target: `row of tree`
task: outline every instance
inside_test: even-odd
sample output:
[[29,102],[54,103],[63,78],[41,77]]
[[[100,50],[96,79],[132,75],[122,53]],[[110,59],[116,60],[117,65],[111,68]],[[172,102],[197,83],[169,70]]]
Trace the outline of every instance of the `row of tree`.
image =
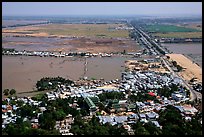
[[14,89],[8,90],[10,89],[5,89],[3,92],[5,96],[11,95],[11,96],[16,94],[16,90]]

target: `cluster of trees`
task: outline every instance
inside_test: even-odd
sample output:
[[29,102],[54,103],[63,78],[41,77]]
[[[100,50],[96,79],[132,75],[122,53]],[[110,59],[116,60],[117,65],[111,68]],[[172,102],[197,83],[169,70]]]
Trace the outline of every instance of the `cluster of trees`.
[[186,121],[184,117],[183,118],[179,111],[179,110],[174,107],[175,106],[169,105],[168,105],[165,110],[163,110],[159,113],[160,117],[159,118],[159,122],[162,127],[162,134],[165,135],[202,135],[202,126],[200,122],[199,121],[202,117],[202,113],[200,114],[196,114],[194,117],[193,115],[191,121]]
[[19,117],[17,121],[15,124],[13,123],[8,124],[5,129],[2,129],[2,135],[60,135],[59,131],[55,130],[51,130],[37,129],[31,127],[31,123],[29,121],[25,121],[23,122],[22,118],[20,121]]
[[8,90],[10,89],[5,89],[3,92],[5,96],[11,95],[11,96],[15,94],[16,94],[16,90],[14,89]]
[[71,128],[70,132],[71,132],[75,135],[128,135],[127,130],[122,127],[114,126],[113,126],[108,123],[107,123],[103,125],[99,123],[99,119],[97,117],[93,116],[91,120],[87,122],[84,121],[86,120],[81,120],[83,119],[79,116],[77,116],[74,121],[74,123]]
[[[17,109],[16,114],[17,112],[17,115],[21,116],[23,118],[27,117],[31,119],[31,118],[36,116],[39,111],[39,110],[36,106],[32,106],[29,104],[25,104],[25,105]],[[36,111],[35,112],[35,113],[32,112]]]
[[[54,127],[56,123],[56,121],[60,121],[65,119],[68,114],[70,114],[74,117],[75,117],[81,114],[84,116],[88,114],[87,113],[85,110],[76,110],[76,108],[73,108],[69,106],[69,104],[74,102],[74,98],[68,98],[66,99],[58,99],[49,101],[45,100],[43,100],[41,104],[39,106],[47,107],[46,108],[47,110],[43,112],[44,113],[39,116],[39,124],[41,129],[45,130],[50,131],[54,130]],[[37,106],[33,106],[29,104],[22,106],[22,102],[18,101],[17,104],[21,104],[21,106],[17,111],[16,113],[22,117],[22,119],[26,117],[27,118],[30,120],[31,119],[34,117],[37,117],[37,113],[41,111],[39,109]],[[36,111],[35,112],[35,113],[32,112]],[[44,105],[47,104],[46,106]]]
[[104,92],[98,95],[98,96],[101,102],[106,101],[108,99],[124,99],[125,95],[121,92]]
[[159,102],[157,98],[154,96],[152,96],[147,93],[143,93],[139,92],[139,93],[136,94],[138,95],[133,95],[133,94],[129,96],[129,100],[133,102],[139,101],[140,102],[145,102],[147,100],[152,100],[156,102]]
[[174,84],[172,84],[168,86],[165,86],[161,88],[158,89],[157,92],[160,96],[168,97],[172,96],[171,95],[174,91],[178,91],[179,88],[178,85]]
[[146,123],[136,122],[138,123],[135,123],[132,127],[133,131],[134,129],[134,134],[137,135],[162,135],[162,130],[154,125],[152,125],[154,124],[150,122]]
[[57,76],[59,77],[50,78],[50,77],[41,78],[40,81],[37,81],[36,86],[36,87],[39,91],[51,89],[55,89],[59,83],[64,84],[65,84],[69,85],[73,83],[74,82],[68,79],[65,79],[61,77]]

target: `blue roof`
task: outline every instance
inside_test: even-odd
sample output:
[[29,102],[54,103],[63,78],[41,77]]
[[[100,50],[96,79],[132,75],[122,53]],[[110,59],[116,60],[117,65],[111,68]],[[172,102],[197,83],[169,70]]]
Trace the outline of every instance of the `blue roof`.
[[157,122],[159,121],[152,121],[152,122],[155,126],[160,127],[159,123]]
[[2,108],[7,108],[6,105],[2,105]]
[[127,121],[127,116],[118,116],[114,118],[115,120],[115,122],[120,123],[124,123],[122,122]]
[[16,105],[13,105],[13,109],[16,110],[17,109]]
[[156,116],[156,114],[154,113],[147,113],[147,115],[146,113],[147,117],[151,118],[155,118]]
[[173,106],[176,107],[178,109],[180,110],[178,111],[184,112],[184,110],[182,106]]
[[141,113],[139,114],[140,118],[142,117],[146,118],[146,115],[143,113]]

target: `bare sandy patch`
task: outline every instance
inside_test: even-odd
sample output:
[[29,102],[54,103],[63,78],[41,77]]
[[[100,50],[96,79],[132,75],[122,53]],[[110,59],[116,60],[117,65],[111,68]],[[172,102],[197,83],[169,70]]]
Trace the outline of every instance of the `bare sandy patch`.
[[198,83],[199,82],[202,82],[202,68],[200,67],[195,63],[183,55],[181,54],[167,54],[167,56],[171,57],[169,58],[177,62],[178,64],[179,65],[183,67],[184,68],[186,68],[181,72],[179,72],[179,75],[183,77],[186,80],[191,80],[193,78],[197,78]]

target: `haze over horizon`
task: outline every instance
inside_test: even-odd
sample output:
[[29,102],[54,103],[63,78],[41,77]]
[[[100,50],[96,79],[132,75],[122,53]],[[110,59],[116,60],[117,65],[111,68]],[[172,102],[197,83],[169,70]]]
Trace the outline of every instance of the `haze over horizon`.
[[120,15],[144,15],[163,16],[168,15],[172,16],[187,15],[189,16],[194,15],[201,15],[202,17],[202,2],[3,2],[2,5],[2,16],[47,16],[56,15],[67,16],[74,15],[72,16],[85,15]]

